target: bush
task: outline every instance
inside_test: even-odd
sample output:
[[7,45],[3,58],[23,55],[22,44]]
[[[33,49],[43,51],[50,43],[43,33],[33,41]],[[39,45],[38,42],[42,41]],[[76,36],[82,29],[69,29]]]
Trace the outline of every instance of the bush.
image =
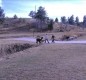
[[6,45],[1,45],[0,52],[0,57],[6,55],[11,54],[17,52],[22,51],[28,48],[30,48],[34,45],[26,44],[28,43],[20,44],[14,43],[16,44],[9,44],[11,45],[4,44]]
[[63,35],[61,39],[62,40],[69,40],[70,36],[66,35]]

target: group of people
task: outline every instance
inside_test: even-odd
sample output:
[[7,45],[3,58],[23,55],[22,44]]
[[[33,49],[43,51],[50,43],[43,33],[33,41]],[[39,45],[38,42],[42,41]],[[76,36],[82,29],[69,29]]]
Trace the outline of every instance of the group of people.
[[[46,43],[50,43],[48,37],[47,33],[44,37],[42,35],[42,37],[38,35],[36,38],[36,43],[39,44],[45,42]],[[55,36],[53,34],[51,37],[52,42],[54,43],[55,39]]]

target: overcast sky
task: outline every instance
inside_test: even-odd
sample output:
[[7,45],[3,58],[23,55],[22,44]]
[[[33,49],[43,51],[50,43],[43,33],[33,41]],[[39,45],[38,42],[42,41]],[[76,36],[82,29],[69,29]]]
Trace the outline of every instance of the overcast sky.
[[35,10],[35,6],[36,4],[36,8],[37,10],[39,6],[41,6],[45,7],[45,9],[47,13],[47,14],[50,18],[54,18],[58,17],[60,19],[61,16],[65,16],[68,17],[72,15],[73,13],[74,17],[78,16],[82,22],[83,18],[83,16],[86,15],[86,0],[0,0],[0,6],[2,6],[2,8],[3,8],[6,15],[6,16],[11,17],[13,17],[14,14],[17,14],[19,18],[20,17],[29,17],[28,15],[31,10]]

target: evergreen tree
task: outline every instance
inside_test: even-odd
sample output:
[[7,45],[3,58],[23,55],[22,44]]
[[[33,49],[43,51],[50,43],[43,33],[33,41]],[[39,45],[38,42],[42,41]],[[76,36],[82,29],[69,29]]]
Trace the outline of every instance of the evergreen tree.
[[12,17],[15,19],[17,19],[18,18],[16,14]]
[[83,25],[86,26],[86,14],[83,18]]
[[0,6],[0,23],[3,23],[4,21],[5,15],[4,11]]
[[74,19],[74,15],[72,15],[68,20],[69,24],[74,25],[75,23]]
[[41,24],[44,24],[45,20],[46,22],[47,16],[46,11],[44,7],[40,6],[37,11],[38,12],[31,11],[29,15],[30,16],[33,18],[35,18],[37,21],[38,28],[42,29],[41,30],[41,32],[43,28],[42,27],[43,25]]
[[56,22],[58,23],[58,18],[56,18],[55,21]]
[[35,18],[36,14],[36,12],[34,11],[30,11],[29,16],[33,18]]
[[76,25],[78,26],[79,24],[79,20],[78,15],[75,20]]
[[32,11],[30,11],[29,16],[31,17],[39,20],[44,21],[47,17],[46,11],[44,7],[40,6],[37,11],[38,12]]
[[53,20],[51,19],[48,25],[48,29],[51,30],[53,30]]
[[38,10],[37,11],[35,18],[40,20],[43,21],[45,20],[47,16],[46,13],[45,8],[41,6],[40,6]]
[[67,21],[65,16],[64,16],[62,18],[61,16],[61,21],[64,25]]

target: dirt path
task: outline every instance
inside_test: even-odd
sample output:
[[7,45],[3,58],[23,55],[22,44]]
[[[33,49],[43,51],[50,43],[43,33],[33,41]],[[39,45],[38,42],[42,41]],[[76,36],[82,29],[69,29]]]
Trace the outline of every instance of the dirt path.
[[78,45],[74,44],[45,44],[47,45],[42,45],[38,47],[25,50],[14,54],[10,55],[8,59],[4,59],[0,61],[0,80],[86,80],[86,45],[84,44],[76,44]]
[[[9,40],[13,41],[11,40],[20,41],[28,41],[36,43],[36,38],[34,37],[22,37],[18,38],[13,38],[1,39],[4,40],[8,40],[11,41]],[[85,44],[86,43],[86,39],[80,39],[82,40],[75,39],[77,40],[64,41],[55,41],[55,43],[63,43],[61,44],[66,43],[81,43]],[[51,42],[53,41],[49,40],[50,43],[53,43]]]

